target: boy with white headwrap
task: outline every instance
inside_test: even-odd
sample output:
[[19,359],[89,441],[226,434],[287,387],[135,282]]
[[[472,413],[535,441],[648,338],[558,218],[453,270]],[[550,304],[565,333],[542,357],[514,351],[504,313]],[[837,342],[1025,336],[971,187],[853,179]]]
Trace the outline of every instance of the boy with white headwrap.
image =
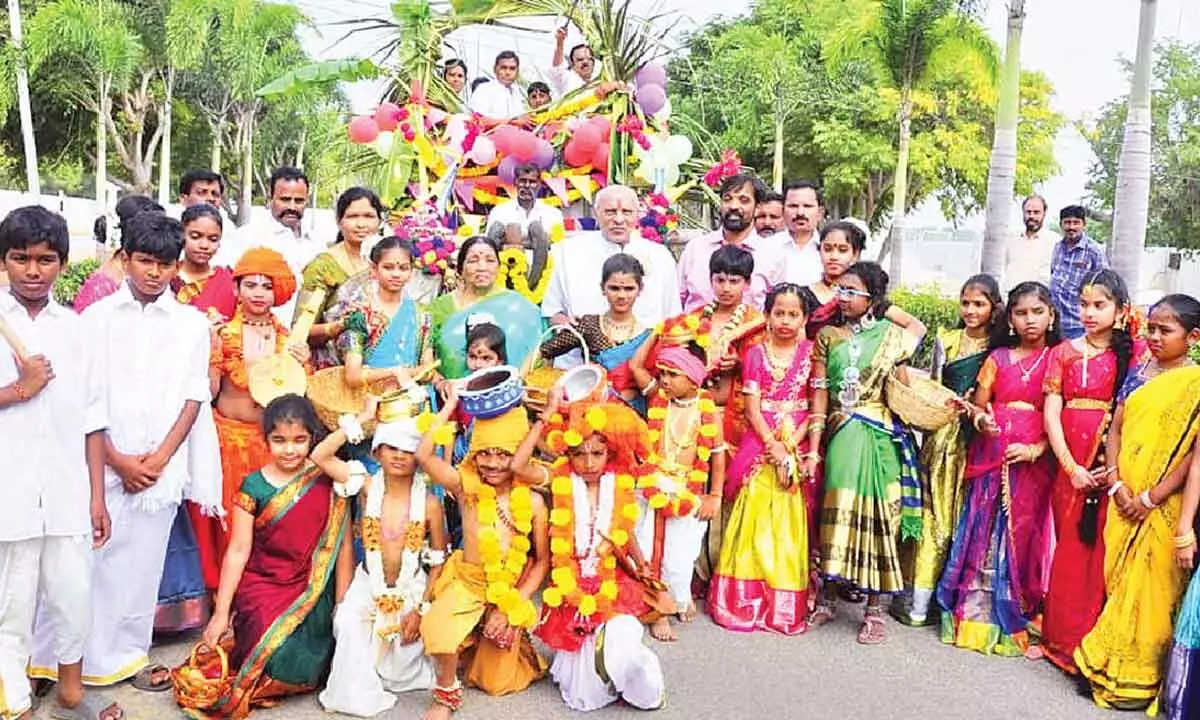
[[[444,565],[447,537],[441,504],[413,457],[422,437],[413,418],[391,423],[382,423],[376,428],[371,450],[381,469],[364,482],[359,496],[362,510],[361,531],[365,557],[333,618],[336,647],[329,679],[319,698],[326,711],[371,717],[390,709],[397,700],[392,693],[431,688],[434,684],[433,668],[420,636],[420,619],[429,608],[432,588]],[[357,461],[343,462],[333,455],[346,440],[345,432],[339,430],[314,450],[312,457],[332,478],[347,477],[346,494],[356,493],[354,478],[367,475]]]

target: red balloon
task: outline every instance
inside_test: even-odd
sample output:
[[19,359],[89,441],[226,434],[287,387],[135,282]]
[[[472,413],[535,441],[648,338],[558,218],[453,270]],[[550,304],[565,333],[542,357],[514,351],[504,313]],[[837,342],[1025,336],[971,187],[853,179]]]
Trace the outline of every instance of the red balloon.
[[585,148],[578,144],[577,139],[573,139],[567,143],[563,152],[563,156],[566,163],[573,167],[580,167],[590,163],[594,149],[590,152]]
[[594,169],[606,175],[608,175],[611,151],[610,145],[606,142],[597,147],[592,157],[591,162]]
[[598,127],[590,123],[585,123],[576,130],[571,140],[580,146],[582,151],[589,154],[594,153],[599,146],[605,139]]
[[378,136],[380,131],[379,127],[374,119],[370,117],[360,116],[352,119],[349,124],[348,129],[348,134],[351,141],[361,144],[365,144],[373,142]]
[[400,115],[401,107],[391,102],[380,103],[375,113],[374,119],[378,127],[381,131],[394,131],[401,120]]

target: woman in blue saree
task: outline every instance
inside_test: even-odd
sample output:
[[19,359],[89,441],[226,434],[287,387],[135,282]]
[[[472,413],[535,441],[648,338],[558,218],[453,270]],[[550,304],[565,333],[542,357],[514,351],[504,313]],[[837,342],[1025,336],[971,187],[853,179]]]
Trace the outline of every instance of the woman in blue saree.
[[633,312],[633,306],[643,287],[644,270],[640,262],[632,256],[621,253],[608,258],[602,267],[601,282],[610,309],[603,315],[585,315],[575,319],[573,327],[576,332],[560,331],[540,345],[540,354],[549,361],[584,345],[591,360],[605,368],[612,391],[641,414],[645,414],[645,399],[639,391],[629,368],[629,362],[638,350],[652,335],[652,328],[641,328]]

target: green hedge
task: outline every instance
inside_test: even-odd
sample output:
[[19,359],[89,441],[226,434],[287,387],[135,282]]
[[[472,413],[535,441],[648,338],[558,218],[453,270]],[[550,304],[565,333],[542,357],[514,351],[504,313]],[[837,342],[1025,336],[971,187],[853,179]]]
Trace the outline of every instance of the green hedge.
[[67,307],[71,307],[76,296],[87,278],[100,267],[100,261],[94,258],[90,258],[70,263],[60,274],[56,280],[53,292],[54,297],[57,302]]
[[920,319],[928,329],[926,336],[914,357],[912,364],[916,367],[927,369],[932,366],[932,349],[937,330],[942,328],[957,327],[961,321],[958,298],[944,296],[934,288],[923,288],[903,288],[892,291],[889,295],[891,301],[908,312]]

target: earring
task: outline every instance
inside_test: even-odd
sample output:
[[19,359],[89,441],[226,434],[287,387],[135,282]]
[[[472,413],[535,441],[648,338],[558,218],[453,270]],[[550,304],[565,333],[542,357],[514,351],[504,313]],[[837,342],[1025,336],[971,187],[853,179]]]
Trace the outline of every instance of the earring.
[[1010,321],[1008,324],[1009,335],[1015,335],[1016,333],[1014,325]]

